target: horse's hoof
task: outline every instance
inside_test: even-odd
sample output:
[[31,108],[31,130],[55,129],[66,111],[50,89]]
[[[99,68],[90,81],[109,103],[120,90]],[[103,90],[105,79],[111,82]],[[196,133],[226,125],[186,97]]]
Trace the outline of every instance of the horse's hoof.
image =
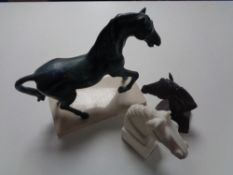
[[88,119],[89,118],[89,114],[87,113],[82,113],[81,118],[84,119]]
[[126,91],[128,90],[124,87],[122,86],[118,88],[118,92],[121,93],[125,92]]
[[40,101],[44,101],[45,100],[45,96],[43,95],[39,96],[38,95],[37,101],[39,102]]

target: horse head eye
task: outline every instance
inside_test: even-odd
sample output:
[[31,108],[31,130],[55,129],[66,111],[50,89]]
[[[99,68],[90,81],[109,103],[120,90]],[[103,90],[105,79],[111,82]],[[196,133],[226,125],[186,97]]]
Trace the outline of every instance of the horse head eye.
[[148,23],[148,19],[144,16],[139,16],[139,18],[138,18],[140,23],[143,25],[146,25]]
[[150,19],[148,18],[144,18],[144,25],[149,26],[151,25]]

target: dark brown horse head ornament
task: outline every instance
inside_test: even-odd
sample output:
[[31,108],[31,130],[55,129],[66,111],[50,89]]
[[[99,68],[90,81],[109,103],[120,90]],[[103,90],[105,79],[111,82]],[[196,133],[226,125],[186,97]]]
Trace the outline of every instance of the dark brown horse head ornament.
[[162,78],[158,81],[154,83],[149,84],[142,87],[142,92],[150,94],[156,96],[161,99],[166,100],[168,101],[169,105],[169,109],[170,109],[172,113],[171,112],[172,119],[174,119],[179,125],[179,131],[182,132],[187,133],[189,129],[190,111],[196,108],[198,106],[197,105],[193,98],[188,92],[187,90],[180,86],[175,82],[174,81],[172,74],[169,73],[169,79],[165,78]]

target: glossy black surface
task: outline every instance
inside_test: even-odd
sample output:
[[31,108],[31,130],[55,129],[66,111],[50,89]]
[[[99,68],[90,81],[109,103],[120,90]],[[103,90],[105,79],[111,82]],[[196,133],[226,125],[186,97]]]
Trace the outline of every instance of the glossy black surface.
[[[160,103],[157,107],[157,109],[162,109],[167,110],[168,108],[170,109],[172,114],[171,115],[173,120],[174,120],[178,123],[179,127],[179,131],[184,133],[188,133],[189,129],[191,113],[190,111],[196,108],[198,106],[197,105],[193,98],[188,92],[187,90],[175,83],[171,74],[169,74],[169,79],[162,78],[158,81],[154,83],[142,86],[142,92],[157,96],[158,98],[163,99],[164,99],[163,104]],[[169,107],[167,107],[166,103],[168,103]]]
[[[95,43],[88,53],[83,55],[71,58],[56,58],[46,63],[40,67],[32,74],[19,79],[15,84],[16,89],[24,93],[35,96],[37,97],[38,101],[45,99],[45,96],[49,96],[58,100],[58,103],[62,109],[68,110],[78,115],[84,119],[88,118],[88,114],[77,109],[72,108],[70,106],[76,97],[76,89],[85,88],[94,85],[100,81],[104,75],[108,74],[114,77],[122,77],[124,81],[129,77],[131,77],[131,81],[125,86],[120,86],[117,92],[122,93],[130,89],[139,76],[138,72],[130,70],[124,68],[124,57],[122,53],[126,40],[129,36],[134,36],[140,40],[144,40],[150,48],[155,45],[159,46],[161,42],[160,38],[154,28],[152,20],[146,14],[146,9],[144,8],[138,13],[133,13],[119,14],[108,23],[100,33]],[[22,84],[28,81],[34,81],[37,88],[26,87]]]

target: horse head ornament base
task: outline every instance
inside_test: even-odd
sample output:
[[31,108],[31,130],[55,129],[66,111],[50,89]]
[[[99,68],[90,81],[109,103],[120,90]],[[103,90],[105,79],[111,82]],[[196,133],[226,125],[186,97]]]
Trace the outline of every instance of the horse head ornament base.
[[[155,45],[159,46],[161,42],[160,38],[155,29],[152,21],[146,13],[145,7],[144,9],[137,13],[131,13],[119,14],[106,25],[100,33],[94,45],[86,54],[70,58],[56,58],[46,63],[40,67],[32,74],[19,79],[15,84],[16,89],[24,93],[31,95],[36,96],[38,101],[44,100],[46,96],[56,99],[60,108],[71,112],[79,116],[83,119],[87,119],[89,115],[85,112],[81,111],[70,106],[76,98],[76,89],[86,88],[94,85],[100,81],[104,75],[110,75],[113,77],[121,77],[125,81],[129,76],[131,79],[127,85],[118,87],[118,92],[121,93],[129,91],[139,76],[138,72],[124,68],[124,57],[122,53],[123,48],[126,41],[129,36],[134,36],[140,40],[144,40],[150,48]],[[28,81],[34,81],[36,84],[36,89],[23,86],[23,83]]]
[[144,158],[147,158],[158,145],[157,143],[159,142],[169,149],[171,153],[175,156],[180,159],[184,159],[188,154],[188,146],[187,142],[183,140],[178,131],[178,126],[175,121],[171,120],[170,111],[159,111],[155,110],[143,105],[135,104],[130,107],[127,112],[124,119],[124,124],[122,130],[122,136],[123,140],[127,142],[138,154]]

